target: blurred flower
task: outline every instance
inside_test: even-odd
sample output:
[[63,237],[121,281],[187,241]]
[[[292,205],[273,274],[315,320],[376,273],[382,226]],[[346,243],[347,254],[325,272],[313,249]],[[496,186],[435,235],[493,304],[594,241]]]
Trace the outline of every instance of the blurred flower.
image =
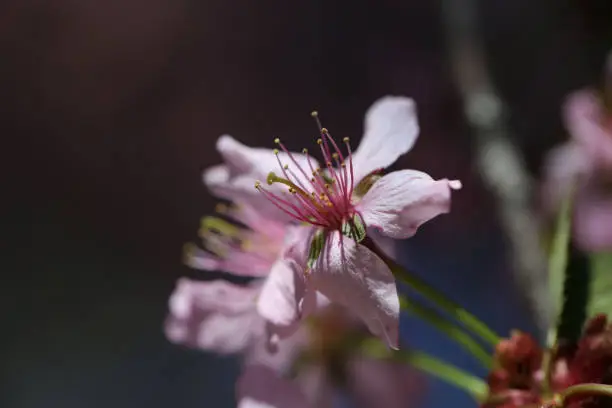
[[273,371],[256,364],[247,366],[239,380],[237,388],[239,407],[257,407],[282,408],[303,407],[332,408],[336,392],[341,392],[359,408],[374,408],[382,406],[390,408],[399,408],[406,407],[408,401],[414,401],[421,394],[419,377],[406,365],[387,360],[380,360],[360,355],[354,345],[367,336],[367,332],[361,323],[352,318],[345,311],[331,305],[310,317],[307,334],[308,341],[301,344],[301,352],[294,364],[293,380],[289,381],[278,371]]
[[575,184],[574,215],[573,230],[576,243],[585,251],[599,251],[612,249],[612,176],[612,116],[607,111],[601,98],[593,91],[583,90],[570,95],[565,105],[564,116],[566,127],[572,139],[564,145],[555,149],[550,153],[546,166],[546,183],[544,192],[547,208],[554,209],[568,192],[571,186]]

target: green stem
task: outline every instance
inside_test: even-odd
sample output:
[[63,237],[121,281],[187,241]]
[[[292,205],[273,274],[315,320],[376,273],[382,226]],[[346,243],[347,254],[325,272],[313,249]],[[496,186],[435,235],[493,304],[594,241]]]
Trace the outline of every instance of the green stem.
[[501,338],[489,328],[486,324],[438,291],[423,280],[407,271],[401,266],[384,254],[370,238],[366,237],[361,243],[376,254],[388,265],[395,277],[406,284],[411,287],[423,296],[435,304],[443,311],[447,313],[482,339],[493,346],[497,346]]
[[402,310],[412,314],[427,322],[450,338],[455,341],[474,356],[485,368],[489,369],[492,367],[493,361],[491,354],[480,344],[465,332],[462,328],[450,321],[444,316],[435,310],[420,303],[415,300],[408,300],[405,296],[400,296],[400,304]]
[[608,385],[592,383],[587,383],[583,384],[580,384],[569,387],[559,394],[561,402],[561,406],[565,406],[564,405],[567,399],[578,396],[606,396],[612,398],[612,385]]
[[488,386],[483,380],[464,371],[451,364],[445,362],[424,352],[418,351],[391,351],[383,344],[379,340],[370,338],[363,342],[361,348],[364,354],[377,358],[385,358],[390,360],[408,364],[419,370],[444,381],[468,393],[477,401],[484,401],[488,393]]

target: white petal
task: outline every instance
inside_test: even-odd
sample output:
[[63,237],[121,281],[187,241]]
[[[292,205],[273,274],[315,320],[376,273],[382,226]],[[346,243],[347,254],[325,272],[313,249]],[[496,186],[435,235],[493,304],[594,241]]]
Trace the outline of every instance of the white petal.
[[262,365],[249,365],[244,370],[237,383],[237,390],[238,408],[306,408],[311,407],[304,395],[296,384],[289,380],[282,378],[275,372],[271,369]]
[[412,170],[401,170],[386,175],[376,182],[357,205],[357,209],[361,214],[366,225],[378,229],[384,234],[396,239],[409,237],[415,234],[420,225],[442,213],[447,213],[450,209],[451,190],[460,188],[459,181],[440,180],[434,180],[427,174]]
[[344,306],[350,311],[364,321],[372,333],[380,337],[391,347],[398,348],[399,302],[395,280],[389,268],[380,258],[367,248],[350,239],[343,236],[338,232],[332,232],[328,237],[325,247],[313,269],[311,279],[316,288],[332,301]]
[[356,183],[373,171],[386,168],[392,164],[402,155],[406,153],[413,147],[419,132],[415,103],[412,99],[405,97],[396,97],[388,96],[380,99],[373,104],[366,113],[364,135],[359,146],[353,154],[353,164],[355,175],[354,179]]

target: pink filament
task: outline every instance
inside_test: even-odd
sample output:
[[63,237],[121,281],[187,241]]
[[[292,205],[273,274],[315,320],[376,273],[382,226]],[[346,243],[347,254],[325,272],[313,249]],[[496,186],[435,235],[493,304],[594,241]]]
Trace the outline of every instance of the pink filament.
[[[353,190],[354,176],[352,158],[352,154],[348,140],[344,139],[347,149],[346,160],[336,142],[326,129],[321,129],[321,137],[318,141],[329,176],[326,181],[325,172],[321,169],[315,169],[310,156],[304,151],[308,168],[301,166],[294,156],[280,141],[276,141],[284,153],[288,155],[291,164],[284,164],[277,154],[277,159],[284,179],[291,185],[295,186],[296,191],[292,191],[293,198],[284,198],[260,185],[256,186],[269,200],[281,210],[296,220],[330,229],[341,229],[343,223],[354,216],[354,208],[351,202],[351,197]],[[297,166],[297,171],[293,172],[293,166]],[[302,174],[303,180],[296,175]]]

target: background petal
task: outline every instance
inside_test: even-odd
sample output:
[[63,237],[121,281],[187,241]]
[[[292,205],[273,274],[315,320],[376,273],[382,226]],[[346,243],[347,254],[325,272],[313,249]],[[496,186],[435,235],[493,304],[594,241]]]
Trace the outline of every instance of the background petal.
[[450,211],[451,189],[460,187],[460,182],[444,179],[435,181],[427,173],[411,170],[401,170],[386,175],[376,182],[357,205],[357,209],[361,214],[367,226],[379,229],[383,234],[397,239],[410,237],[415,234],[419,226],[438,215]]
[[260,289],[257,285],[243,286],[235,285],[222,280],[206,282],[199,282],[186,279],[180,279],[171,297],[169,303],[169,315],[166,320],[165,329],[166,335],[171,342],[220,353],[235,353],[246,349],[257,336],[263,336],[263,321],[255,309],[255,297]]
[[346,307],[349,311],[362,319],[372,333],[382,338],[390,347],[398,347],[399,302],[395,280],[389,268],[380,258],[367,248],[344,236],[337,232],[329,234],[325,248],[312,271],[311,281],[315,287],[332,301]]
[[588,90],[584,90],[573,93],[567,100],[564,107],[564,117],[566,128],[571,135],[574,141],[582,145],[587,151],[591,159],[596,166],[612,169],[612,126],[603,108],[603,101],[593,92]]
[[413,147],[419,132],[415,101],[406,97],[386,96],[376,101],[366,112],[363,137],[358,147],[353,154],[353,165],[355,173],[355,184],[372,171],[385,168],[391,165],[402,155],[406,153]]
[[357,356],[348,362],[349,378],[349,388],[358,408],[376,408],[380,407],[391,408],[404,408],[408,405],[416,407],[420,395],[424,394],[426,383],[423,378],[419,378],[418,374],[408,365],[396,362]]
[[309,408],[310,406],[297,384],[281,377],[271,368],[261,365],[247,365],[237,383],[237,399],[239,408]]

